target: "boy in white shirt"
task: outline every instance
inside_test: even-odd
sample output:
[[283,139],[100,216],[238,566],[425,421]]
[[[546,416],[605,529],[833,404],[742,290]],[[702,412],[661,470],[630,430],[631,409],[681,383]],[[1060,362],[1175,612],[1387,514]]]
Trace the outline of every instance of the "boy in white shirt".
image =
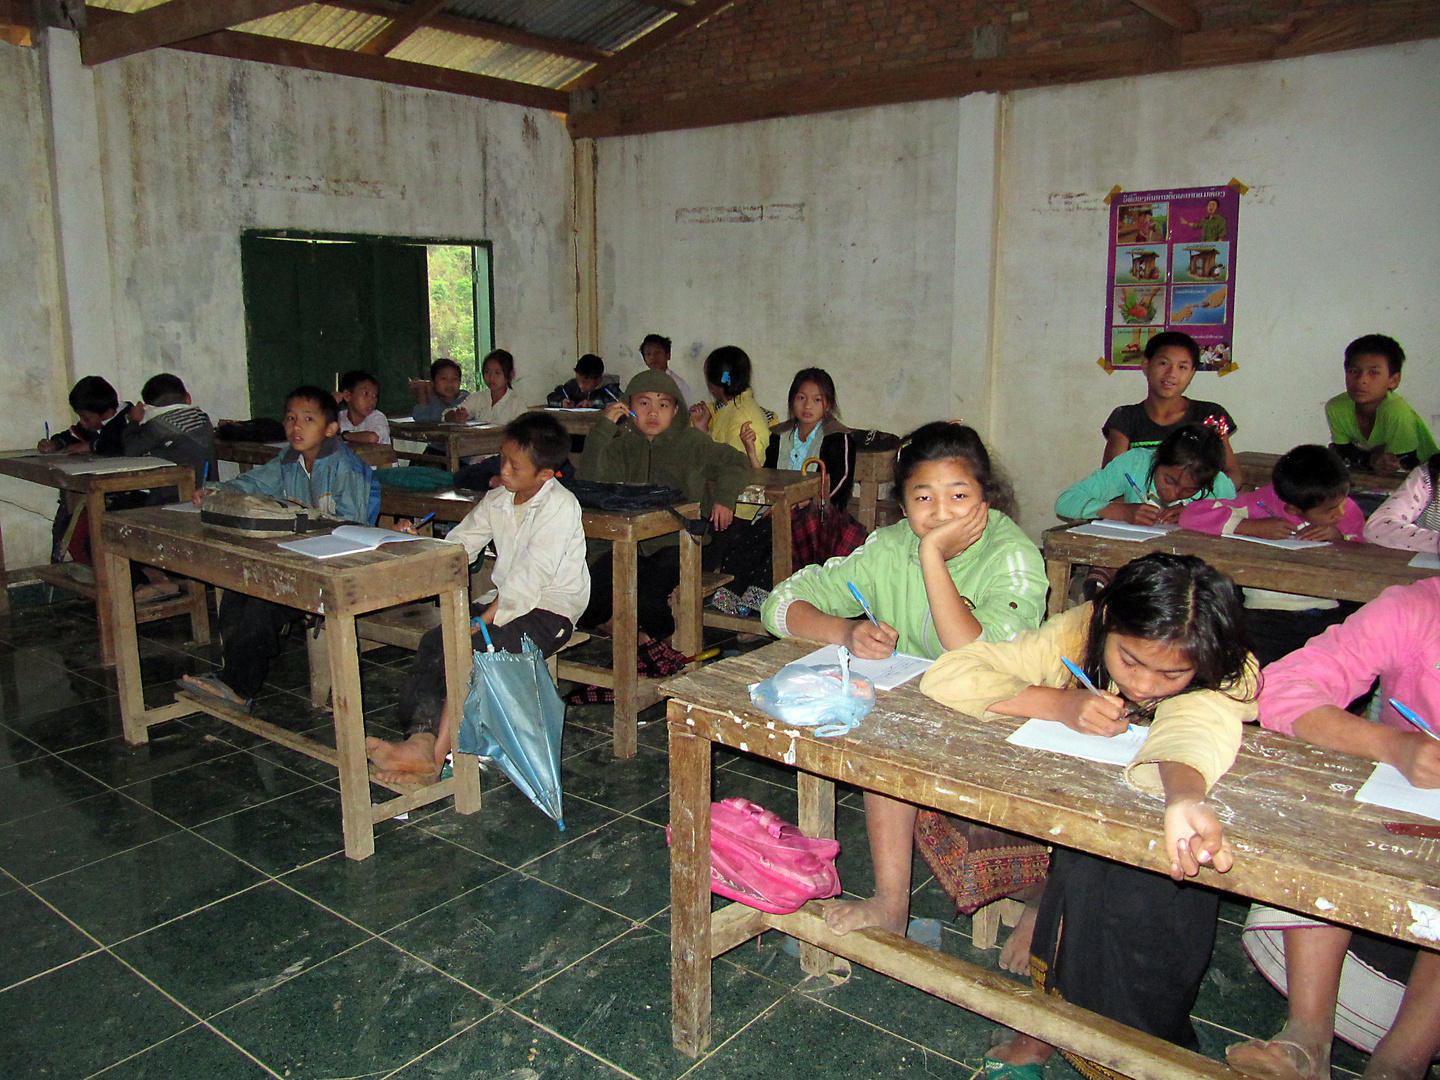
[[345,441],[353,443],[390,444],[391,440],[387,416],[378,410],[379,382],[374,376],[363,370],[353,370],[344,374],[338,383],[337,401],[340,405],[340,434]]
[[[590,585],[580,507],[573,494],[560,485],[557,474],[568,456],[569,437],[555,418],[543,413],[528,413],[507,424],[500,452],[502,487],[494,488],[446,537],[463,544],[472,560],[493,540],[497,551],[493,577],[498,596],[472,604],[472,616],[485,622],[496,649],[519,653],[526,636],[548,657],[561,647],[589,602]],[[438,627],[424,635],[402,691],[397,715],[405,725],[406,739],[396,742],[367,738],[367,756],[380,768],[376,776],[384,782],[427,783],[437,776],[451,747],[456,725],[446,702],[442,637]]]

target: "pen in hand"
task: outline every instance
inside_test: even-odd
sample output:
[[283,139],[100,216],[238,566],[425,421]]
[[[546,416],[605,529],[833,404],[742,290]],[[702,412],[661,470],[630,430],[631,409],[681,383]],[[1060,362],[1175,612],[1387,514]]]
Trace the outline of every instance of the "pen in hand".
[[1098,696],[1103,696],[1091,679],[1087,676],[1083,670],[1067,657],[1062,656],[1061,659],[1066,668],[1078,679],[1085,688]]
[[1406,720],[1434,739],[1440,740],[1440,738],[1430,724],[1423,719],[1411,709],[1392,697],[1388,699],[1390,705]]
[[1126,471],[1125,478],[1140,499],[1141,504],[1152,504],[1152,500],[1146,494],[1139,486],[1130,474]]
[[1266,512],[1270,517],[1280,521],[1290,528],[1290,532],[1292,536],[1299,531],[1281,516],[1262,501],[1257,500],[1257,506]]
[[874,615],[869,605],[857,588],[852,582],[847,581],[847,586],[854,597],[861,606],[866,616],[875,626],[879,627],[880,624]]

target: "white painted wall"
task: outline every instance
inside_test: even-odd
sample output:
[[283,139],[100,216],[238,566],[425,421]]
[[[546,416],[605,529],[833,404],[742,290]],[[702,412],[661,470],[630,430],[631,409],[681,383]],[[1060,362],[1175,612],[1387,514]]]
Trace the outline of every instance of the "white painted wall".
[[[1235,374],[1197,376],[1194,394],[1223,402],[1240,422],[1237,449],[1283,450],[1301,441],[1326,439],[1320,402],[1341,389],[1340,350],[1356,335],[1377,330],[1398,336],[1414,358],[1402,388],[1425,416],[1440,414],[1440,387],[1431,323],[1440,303],[1440,42],[1429,41],[1282,62],[1098,83],[955,100],[600,141],[601,332],[607,358],[631,356],[643,333],[653,329],[674,336],[682,375],[692,379],[707,349],[731,340],[752,352],[761,400],[778,411],[793,370],[817,362],[835,375],[850,423],[901,431],[930,419],[961,415],[982,430],[1016,483],[1025,526],[1034,534],[1051,523],[1054,495],[1100,461],[1100,424],[1113,406],[1144,397],[1138,373],[1104,374],[1096,365],[1103,339],[1106,191],[1224,183],[1235,176],[1253,188],[1241,205]],[[676,219],[682,208],[804,203],[805,220],[698,225]]]
[[[0,45],[0,107],[7,119],[18,118],[22,152],[0,155],[0,193],[6,196],[0,247],[7,287],[0,295],[0,348],[7,369],[31,379],[36,406],[23,431],[1,426],[7,446],[34,442],[42,419],[66,420],[65,394],[76,376],[94,372],[112,380],[123,397],[134,397],[147,376],[166,369],[184,377],[198,404],[215,416],[249,415],[238,235],[252,227],[491,240],[494,244],[497,342],[517,355],[518,390],[538,401],[573,368],[575,336],[571,142],[559,116],[519,106],[170,50],[158,50],[91,69],[77,68],[72,48],[51,50],[50,64],[64,79],[63,111],[91,94],[95,116],[55,115],[53,143],[43,116],[38,52]],[[71,224],[68,239],[107,270],[110,295],[90,299],[111,309],[115,347],[109,361],[67,371],[64,340],[43,316],[56,310],[55,217],[46,199],[49,149],[64,155],[87,128],[98,133],[102,223]],[[29,565],[48,556],[26,514],[0,503],[9,565]],[[0,498],[37,499],[13,494],[21,485],[0,486]]]

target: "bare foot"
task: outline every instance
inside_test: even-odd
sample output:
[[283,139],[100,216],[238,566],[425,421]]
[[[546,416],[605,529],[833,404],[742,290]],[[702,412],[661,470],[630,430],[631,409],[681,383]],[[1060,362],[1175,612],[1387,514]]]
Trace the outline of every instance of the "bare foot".
[[1039,905],[1035,903],[1027,903],[1019,920],[1003,946],[999,961],[1002,970],[1022,975],[1029,975],[1031,947]]
[[1330,1075],[1328,1054],[1314,1047],[1308,1047],[1283,1038],[1274,1040],[1250,1040],[1230,1046],[1226,1051],[1226,1060],[1231,1067],[1242,1074],[1262,1080],[1322,1080]]
[[215,674],[197,675],[185,674],[179,680],[182,687],[196,693],[215,698],[242,709],[249,709],[249,703],[241,697]]
[[1012,1032],[1009,1038],[994,1043],[986,1053],[986,1059],[1014,1066],[1037,1065],[1044,1065],[1054,1053],[1054,1046],[1019,1032]]
[[900,904],[891,904],[877,896],[865,901],[853,901],[831,900],[824,905],[823,915],[829,929],[838,935],[869,927],[878,927],[903,936],[908,925],[908,894]]
[[367,757],[377,766],[376,779],[386,783],[418,784],[433,782],[439,771],[434,760],[435,735],[418,734],[398,742],[390,742],[376,738],[366,738]]

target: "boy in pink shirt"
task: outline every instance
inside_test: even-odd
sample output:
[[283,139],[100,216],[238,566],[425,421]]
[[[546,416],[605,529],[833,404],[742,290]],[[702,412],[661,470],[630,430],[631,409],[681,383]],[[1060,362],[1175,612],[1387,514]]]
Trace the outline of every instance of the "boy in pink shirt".
[[[1440,743],[1402,719],[1388,702],[1392,696],[1426,719],[1440,725],[1440,577],[1390,588],[1349,618],[1264,670],[1259,702],[1260,720],[1264,727],[1328,748],[1391,764],[1416,787],[1440,788]],[[1288,1023],[1273,1040],[1249,1040],[1227,1050],[1229,1064],[1246,1075],[1316,1080],[1329,1077],[1329,1052],[1339,1010],[1359,1018],[1371,1031],[1383,1031],[1364,1075],[1368,1080],[1417,1080],[1426,1075],[1431,1058],[1440,1050],[1440,953],[1420,948],[1401,998],[1392,1015],[1365,1015],[1365,1003],[1340,997],[1341,972],[1352,937],[1349,929],[1266,910],[1256,905],[1247,924],[1247,950],[1251,951],[1250,934],[1263,928],[1283,927],[1284,965],[1290,1000]],[[1383,704],[1377,724],[1346,711],[1345,706],[1367,692],[1378,676]]]
[[1269,485],[1227,500],[1196,500],[1183,509],[1179,521],[1181,527],[1217,535],[1235,535],[1280,539],[1290,538],[1325,541],[1362,539],[1365,521],[1362,511],[1349,497],[1350,476],[1338,454],[1324,446],[1310,444],[1295,447],[1276,462]]

